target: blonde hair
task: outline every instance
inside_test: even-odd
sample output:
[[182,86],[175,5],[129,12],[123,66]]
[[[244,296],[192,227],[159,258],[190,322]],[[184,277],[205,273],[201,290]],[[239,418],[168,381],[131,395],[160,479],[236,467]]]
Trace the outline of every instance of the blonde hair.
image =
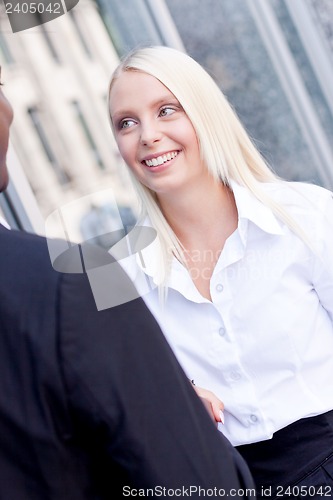
[[[281,181],[271,170],[251,140],[235,112],[222,92],[213,79],[201,65],[188,55],[175,49],[163,46],[153,46],[139,49],[130,53],[119,65],[113,73],[109,88],[109,96],[114,82],[123,71],[141,71],[158,79],[178,100],[194,127],[198,140],[202,160],[214,178],[228,186],[232,180],[245,187],[259,200],[271,209],[275,215],[304,240],[308,240],[303,231],[286,211],[263,191],[260,183]],[[161,271],[158,281],[165,284],[172,254],[182,259],[182,246],[163,215],[157,202],[155,193],[141,183],[131,174],[133,182],[143,207],[143,214],[147,214],[158,234],[163,252]]]

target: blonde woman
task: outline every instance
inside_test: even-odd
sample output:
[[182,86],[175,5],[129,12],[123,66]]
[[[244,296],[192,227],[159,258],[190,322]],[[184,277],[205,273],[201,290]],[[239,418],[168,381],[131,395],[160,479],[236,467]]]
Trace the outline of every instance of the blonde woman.
[[226,98],[206,71],[188,55],[168,47],[148,47],[129,54],[114,72],[110,83],[109,105],[111,124],[121,154],[128,168],[142,203],[142,224],[154,226],[158,236],[155,242],[138,255],[124,260],[123,264],[139,288],[148,283],[143,295],[199,396],[207,398],[220,429],[245,457],[255,478],[258,496],[282,497],[310,496],[317,499],[333,494],[333,202],[331,192],[320,187],[280,180],[269,168],[253,144]]

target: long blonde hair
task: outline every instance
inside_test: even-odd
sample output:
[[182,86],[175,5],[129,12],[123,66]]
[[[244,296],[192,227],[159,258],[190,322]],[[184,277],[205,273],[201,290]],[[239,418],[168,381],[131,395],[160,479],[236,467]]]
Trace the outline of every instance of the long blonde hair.
[[[146,73],[158,79],[178,100],[194,127],[198,140],[201,158],[214,178],[228,186],[232,180],[245,187],[259,200],[271,209],[276,216],[306,242],[308,238],[287,211],[267,195],[261,187],[261,183],[282,182],[269,167],[253,143],[232,107],[213,79],[200,64],[188,55],[175,49],[163,46],[156,46],[142,48],[132,52],[121,62],[112,75],[109,88],[109,96],[114,82],[123,71],[138,71]],[[182,260],[182,246],[160,210],[155,193],[141,183],[131,173],[131,177],[142,204],[143,215],[147,214],[158,235],[161,244],[162,258],[160,269],[161,274],[157,279],[161,284],[166,284],[171,256],[176,255]]]

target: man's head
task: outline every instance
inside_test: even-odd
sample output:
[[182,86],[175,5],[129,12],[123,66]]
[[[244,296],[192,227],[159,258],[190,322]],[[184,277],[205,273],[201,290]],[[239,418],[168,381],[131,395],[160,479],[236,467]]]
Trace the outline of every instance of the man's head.
[[[0,86],[0,192],[6,189],[8,182],[8,174],[6,162],[6,158],[7,154],[9,138],[9,129],[13,119],[13,111],[11,106],[4,94]],[[1,80],[1,66],[0,68],[0,82]]]

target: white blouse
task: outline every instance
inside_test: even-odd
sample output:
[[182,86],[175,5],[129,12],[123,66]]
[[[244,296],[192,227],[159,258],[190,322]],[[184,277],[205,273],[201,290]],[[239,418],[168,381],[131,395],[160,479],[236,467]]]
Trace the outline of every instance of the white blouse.
[[283,205],[308,235],[316,251],[311,249],[246,189],[233,182],[232,186],[238,210],[238,228],[227,240],[211,277],[210,287],[212,302],[201,296],[184,266],[174,259],[172,266],[167,301],[162,306],[153,277],[158,265],[157,241],[136,255],[123,259],[122,263],[160,325],[170,345],[188,377],[194,380],[196,385],[213,391],[225,404],[225,424],[218,427],[235,446],[271,438],[274,432],[301,418],[320,414],[333,408],[333,194],[321,187],[299,183],[262,184],[265,191],[275,200]]
[[0,225],[4,226],[5,228],[10,229],[10,227],[6,220],[0,215]]

